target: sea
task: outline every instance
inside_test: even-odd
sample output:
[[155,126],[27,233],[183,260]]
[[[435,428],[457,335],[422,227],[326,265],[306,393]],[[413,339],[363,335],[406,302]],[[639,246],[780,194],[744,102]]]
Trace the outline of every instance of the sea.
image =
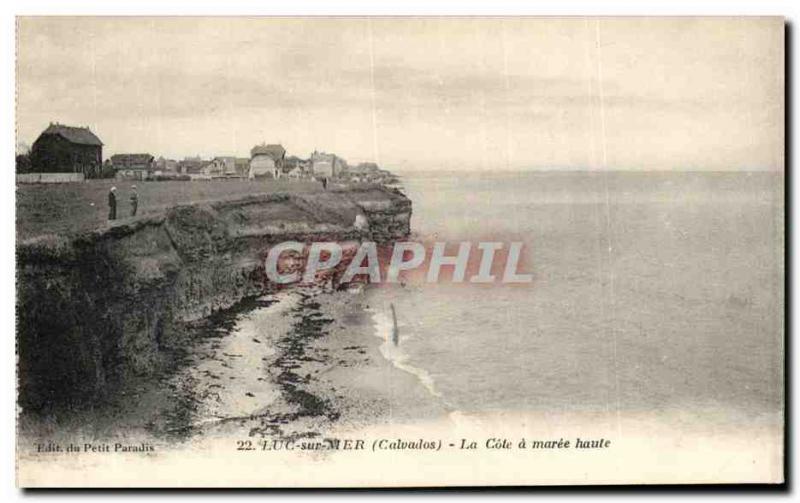
[[[524,267],[534,280],[523,285],[412,282],[368,288],[369,306],[383,355],[400,369],[416,376],[435,401],[454,413],[524,412],[608,414],[624,417],[643,413],[732,425],[779,421],[783,410],[784,320],[784,174],[772,172],[549,171],[464,173],[434,171],[402,174],[402,190],[413,200],[412,238],[424,241],[522,241]],[[393,307],[397,321],[397,343],[393,339]]]

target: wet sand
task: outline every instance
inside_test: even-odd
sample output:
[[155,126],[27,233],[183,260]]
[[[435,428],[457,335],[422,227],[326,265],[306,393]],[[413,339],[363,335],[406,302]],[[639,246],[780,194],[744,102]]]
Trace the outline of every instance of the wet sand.
[[351,426],[394,424],[398,422],[427,421],[445,416],[449,412],[422,384],[415,376],[397,368],[382,355],[379,348],[385,341],[375,335],[375,322],[370,312],[368,293],[337,293],[319,294],[315,299],[322,314],[336,321],[332,323],[327,337],[317,339],[309,346],[309,350],[331,355],[327,362],[309,362],[309,368],[313,368],[310,389],[321,395],[333,394],[340,416],[340,424]]
[[368,295],[363,290],[333,292],[315,287],[282,292],[258,298],[253,309],[237,314],[226,323],[215,320],[214,328],[188,352],[179,369],[169,379],[166,387],[175,396],[165,401],[175,406],[149,421],[148,427],[155,435],[196,440],[204,436],[222,437],[235,435],[287,438],[313,438],[323,436],[331,427],[377,425],[401,421],[426,420],[444,416],[447,412],[414,376],[395,368],[380,352],[381,339],[375,336],[376,327],[369,312]]

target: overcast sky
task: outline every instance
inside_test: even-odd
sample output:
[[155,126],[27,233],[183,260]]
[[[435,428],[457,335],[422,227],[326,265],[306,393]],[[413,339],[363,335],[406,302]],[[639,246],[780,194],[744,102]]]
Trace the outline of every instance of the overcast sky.
[[499,169],[561,168],[586,169],[783,169],[783,25],[780,19],[699,19],[372,18],[21,18],[18,23],[17,140],[31,144],[51,121],[90,127],[105,142],[104,158],[116,153],[143,152],[171,157],[228,155],[247,156],[254,143],[281,142],[291,154],[306,156],[315,149],[338,153],[350,161],[374,160],[388,168]]

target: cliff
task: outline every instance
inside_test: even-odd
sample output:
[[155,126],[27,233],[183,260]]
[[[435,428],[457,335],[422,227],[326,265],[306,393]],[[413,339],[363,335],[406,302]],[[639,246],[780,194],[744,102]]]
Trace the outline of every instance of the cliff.
[[[168,365],[172,348],[192,342],[184,340],[181,324],[202,318],[251,296],[262,294],[274,288],[265,277],[263,261],[270,246],[289,239],[302,242],[370,239],[384,244],[408,236],[412,203],[400,192],[376,186],[365,188],[310,194],[272,194],[210,204],[177,206],[161,215],[148,217],[74,237],[53,236],[30,239],[17,245],[17,335],[19,402],[24,409],[34,411],[81,404],[113,391],[129,376],[153,374]],[[368,218],[369,230],[358,230],[352,225],[360,212]]]

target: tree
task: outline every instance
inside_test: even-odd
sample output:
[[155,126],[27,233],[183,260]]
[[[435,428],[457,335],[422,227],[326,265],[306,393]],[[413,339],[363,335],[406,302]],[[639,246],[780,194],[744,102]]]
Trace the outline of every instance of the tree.
[[31,170],[31,164],[30,157],[28,153],[24,154],[20,154],[16,155],[16,173],[18,174],[29,173]]
[[116,174],[116,171],[111,162],[108,159],[103,163],[100,174],[100,178],[114,178]]

